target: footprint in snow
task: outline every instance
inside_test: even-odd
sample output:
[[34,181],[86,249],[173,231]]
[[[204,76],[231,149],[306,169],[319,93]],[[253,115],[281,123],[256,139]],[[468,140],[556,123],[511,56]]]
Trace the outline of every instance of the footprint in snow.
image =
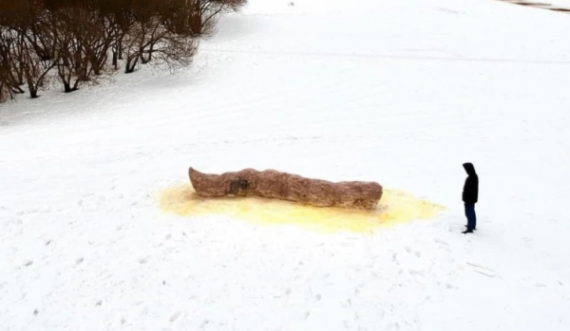
[[388,325],[388,329],[386,330],[399,330],[400,328],[399,323],[395,322],[397,323],[390,323],[392,324]]
[[169,320],[170,320],[171,323],[175,321],[180,317],[181,313],[182,312],[177,312],[175,313],[171,316]]

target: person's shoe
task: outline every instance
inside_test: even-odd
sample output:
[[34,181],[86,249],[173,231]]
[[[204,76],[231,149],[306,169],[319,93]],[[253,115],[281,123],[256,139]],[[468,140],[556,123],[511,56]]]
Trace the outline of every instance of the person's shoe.
[[468,229],[462,232],[464,234],[470,233],[473,233],[473,230],[470,230]]

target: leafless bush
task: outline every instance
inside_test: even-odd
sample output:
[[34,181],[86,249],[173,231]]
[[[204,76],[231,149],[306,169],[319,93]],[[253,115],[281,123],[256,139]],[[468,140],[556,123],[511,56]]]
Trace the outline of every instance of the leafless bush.
[[215,26],[220,15],[224,13],[234,12],[240,9],[246,2],[246,0],[190,0],[195,11],[192,17],[194,22],[193,31],[196,35],[200,35],[211,36],[215,31]]
[[7,5],[5,1],[0,1],[0,12],[4,13],[0,17],[0,28],[2,32],[0,36],[0,44],[4,44],[5,53],[3,58],[7,58],[9,63],[4,66],[10,68],[9,81],[6,85],[10,85],[13,93],[23,93],[20,85],[27,85],[31,98],[38,98],[38,90],[43,84],[50,70],[55,67],[54,42],[53,30],[49,29],[50,20],[49,13],[43,10],[42,4],[37,0],[21,0],[23,1],[12,2]]
[[51,69],[55,67],[56,62],[49,60],[44,60],[34,52],[30,50],[30,45],[22,38],[20,38],[17,44],[18,55],[20,59],[21,70],[25,78],[25,82],[27,85],[31,98],[37,98],[39,89],[44,85],[45,78]]
[[14,85],[12,74],[11,62],[9,56],[9,46],[6,44],[2,34],[0,34],[0,102],[3,102],[9,98],[13,97],[13,90],[12,86]]
[[17,85],[14,78],[13,74],[12,61],[10,55],[10,50],[12,42],[13,42],[9,35],[8,31],[5,29],[1,29],[0,32],[0,102],[2,102],[9,98],[13,97],[14,91],[14,85]]
[[176,68],[188,66],[196,52],[199,38],[211,35],[214,31],[217,18],[223,13],[237,11],[247,0],[16,0],[0,0],[0,102],[24,90],[20,87],[26,85],[32,99],[37,97],[39,89],[44,86],[47,79],[56,78],[62,83],[64,92],[76,91],[83,82],[90,81],[105,73],[118,70],[123,61],[125,73],[132,73],[141,65],[148,64],[171,70]]

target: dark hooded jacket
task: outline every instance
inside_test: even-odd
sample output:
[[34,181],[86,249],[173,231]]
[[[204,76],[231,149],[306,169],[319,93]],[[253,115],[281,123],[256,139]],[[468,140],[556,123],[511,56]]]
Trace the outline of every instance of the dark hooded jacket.
[[474,204],[478,202],[478,189],[479,183],[478,176],[472,163],[464,163],[463,166],[469,176],[466,178],[463,190],[462,198],[464,202],[470,204]]

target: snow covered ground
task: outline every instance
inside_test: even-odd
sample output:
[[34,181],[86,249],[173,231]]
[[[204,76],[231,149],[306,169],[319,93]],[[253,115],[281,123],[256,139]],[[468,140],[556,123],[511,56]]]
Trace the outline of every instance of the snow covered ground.
[[[203,43],[191,69],[171,75],[146,70],[68,95],[57,91],[45,92],[39,100],[22,99],[0,106],[0,331],[43,330],[438,330],[570,330],[570,251],[567,245],[570,227],[564,207],[569,199],[570,77],[569,15],[487,0],[353,0],[294,0],[251,0],[244,12],[221,19],[217,36]],[[388,189],[401,190],[446,208],[435,220],[419,219],[377,229],[373,234],[344,231],[322,233],[294,225],[278,226],[246,222],[228,215],[179,216],[160,209],[160,192],[187,182],[188,166],[212,173],[248,168],[271,168],[329,180],[376,180]],[[465,174],[460,164],[473,161],[480,177],[480,202],[477,206],[478,231],[470,236],[461,234],[465,221],[460,197]]]

